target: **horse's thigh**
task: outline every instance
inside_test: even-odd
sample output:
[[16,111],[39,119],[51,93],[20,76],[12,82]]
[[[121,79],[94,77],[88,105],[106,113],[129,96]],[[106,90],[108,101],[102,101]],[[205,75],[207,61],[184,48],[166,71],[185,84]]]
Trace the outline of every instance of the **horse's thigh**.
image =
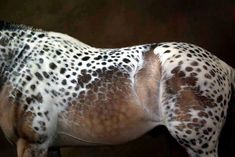
[[172,101],[171,104],[166,104],[165,109],[166,125],[170,132],[177,140],[181,145],[185,147],[188,153],[192,156],[208,157],[213,157],[217,156],[218,138],[225,119],[222,117],[216,116],[221,114],[221,112],[227,113],[217,105],[210,99],[196,93],[191,90],[182,90],[177,97],[175,95],[175,101]]

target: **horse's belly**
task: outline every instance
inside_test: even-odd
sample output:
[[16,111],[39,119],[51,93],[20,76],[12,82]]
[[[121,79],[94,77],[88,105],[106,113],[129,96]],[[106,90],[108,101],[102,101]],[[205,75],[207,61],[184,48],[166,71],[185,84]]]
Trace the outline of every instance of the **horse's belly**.
[[[159,124],[157,123],[151,122],[146,120],[146,121],[132,123],[130,124],[114,124],[110,127],[103,126],[99,124],[95,126],[91,127],[80,127],[68,126],[67,129],[62,129],[58,130],[58,134],[55,145],[64,146],[82,146],[103,145],[111,145],[124,143],[132,140],[137,138],[141,136],[145,133],[153,128]],[[111,122],[106,122],[109,123],[113,123]]]
[[159,121],[157,120],[151,119],[151,114],[146,111],[143,106],[139,105],[137,100],[132,100],[128,102],[124,102],[123,103],[121,99],[119,104],[113,104],[111,103],[107,106],[94,106],[85,107],[83,111],[77,110],[72,109],[60,115],[59,126],[57,134],[57,144],[62,145],[91,145],[112,144],[116,144],[126,142],[134,139],[142,135],[157,125]]

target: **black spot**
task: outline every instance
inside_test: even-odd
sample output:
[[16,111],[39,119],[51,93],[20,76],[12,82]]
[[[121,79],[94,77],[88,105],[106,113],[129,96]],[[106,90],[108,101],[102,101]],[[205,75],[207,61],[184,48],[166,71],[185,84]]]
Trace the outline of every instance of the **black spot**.
[[195,52],[193,50],[189,50],[189,52],[194,54]]
[[35,75],[38,79],[42,81],[43,80],[43,76],[38,72],[36,72]]
[[30,76],[26,76],[26,80],[29,81],[32,79]]
[[43,102],[43,98],[41,94],[41,93],[36,94],[38,95],[31,95],[31,97],[35,100],[36,100],[41,103]]
[[206,71],[208,69],[207,66],[203,65],[203,67]]
[[56,64],[52,62],[52,63],[49,64],[49,66],[52,70],[56,69],[57,65]]
[[42,63],[45,61],[41,58],[39,58],[39,63],[43,64]]
[[190,140],[190,141],[192,145],[196,145],[196,141],[197,140],[194,139]]
[[47,45],[44,45],[43,50],[45,51],[49,51],[49,49]]
[[33,35],[29,34],[25,37],[31,38],[32,36]]
[[29,87],[33,90],[35,90],[36,86],[34,84]]
[[206,62],[204,63],[208,66],[212,65],[208,62]]
[[184,77],[186,75],[184,71],[180,71],[178,74],[179,77]]
[[187,54],[187,57],[191,58],[193,56],[191,54]]
[[85,69],[81,70],[81,74],[85,75],[86,73],[87,75],[87,71],[88,70]]
[[186,67],[185,70],[189,72],[193,70],[193,68],[191,67]]
[[44,114],[47,118],[47,120],[50,120],[49,115],[48,117],[49,111],[45,111]]
[[107,59],[109,57],[106,55],[105,54],[104,59]]
[[163,53],[167,54],[165,53],[170,53],[172,51],[169,50],[167,50]]
[[209,135],[209,134],[208,130],[203,130],[204,135]]
[[64,85],[68,84],[67,83],[67,82],[64,78],[64,81],[63,79],[61,83]]
[[5,49],[1,48],[0,50],[3,54],[4,53],[7,51]]
[[61,55],[61,52],[58,50],[56,50],[56,53],[57,55]]
[[29,50],[30,48],[30,47],[27,43],[24,47],[24,50]]
[[164,45],[161,47],[167,48],[171,46],[168,45]]
[[34,128],[37,132],[39,129],[38,127],[34,127]]
[[200,155],[201,153],[202,155],[203,151],[199,149],[198,152]]
[[194,61],[190,63],[192,64],[190,65],[194,66],[198,66],[198,62],[196,61]]
[[44,53],[44,51],[42,50],[38,53],[41,55],[45,54]]
[[74,78],[73,80],[72,78],[71,83],[76,83],[77,82]]
[[223,96],[221,95],[217,97],[217,103],[219,103],[223,100]]
[[90,67],[92,65],[89,63],[88,62],[87,67]]
[[22,86],[25,86],[26,84],[26,82],[24,80],[22,83]]
[[72,95],[73,97],[77,97],[77,93],[73,93]]
[[60,71],[61,74],[64,74],[66,70],[65,68],[61,68]]
[[31,109],[29,110],[34,111],[34,108],[32,107],[29,108]]
[[55,90],[51,90],[51,92],[54,96],[58,96],[56,91]]
[[210,70],[209,72],[214,78],[215,76],[215,71],[214,70]]
[[171,73],[174,74],[178,73],[180,70],[180,66],[175,67],[174,69],[172,69]]
[[74,55],[73,58],[78,59],[78,56]]
[[46,72],[44,71],[42,72],[44,77],[47,78],[49,78],[49,74]]
[[209,56],[206,54],[202,53],[203,57],[207,58]]
[[44,34],[39,34],[38,37],[41,38],[45,36]]
[[208,132],[212,132],[212,128],[208,128],[208,130],[207,128]]
[[82,60],[85,61],[89,60],[90,57],[88,56],[84,57],[83,56]]
[[64,92],[65,90],[63,87],[59,89],[59,91]]
[[202,148],[207,148],[209,145],[206,143],[202,145]]
[[125,58],[122,60],[126,63],[129,63],[131,61],[129,59]]
[[28,109],[28,105],[24,105],[24,111]]
[[10,40],[5,37],[4,37],[0,39],[0,45],[4,46],[8,46],[7,45],[9,41]]
[[27,104],[30,104],[31,103],[33,99],[29,97],[27,97],[25,101],[26,101]]
[[181,55],[177,55],[177,56],[174,57],[177,58],[181,57]]

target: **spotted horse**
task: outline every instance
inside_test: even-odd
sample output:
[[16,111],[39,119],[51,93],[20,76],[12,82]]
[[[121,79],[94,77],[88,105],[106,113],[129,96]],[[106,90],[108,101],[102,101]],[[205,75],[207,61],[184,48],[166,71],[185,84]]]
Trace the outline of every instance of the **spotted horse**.
[[112,145],[127,142],[137,138],[159,125],[164,125],[175,139],[185,148],[191,157],[217,157],[218,138],[226,119],[228,103],[231,98],[235,80],[235,74],[234,69],[206,50],[193,44],[170,42],[147,44],[120,48],[106,49],[96,48],[85,44],[67,35],[4,22],[0,22],[0,101],[0,125],[5,135],[11,142],[17,144],[17,157],[48,157],[48,148],[54,146],[97,145]]

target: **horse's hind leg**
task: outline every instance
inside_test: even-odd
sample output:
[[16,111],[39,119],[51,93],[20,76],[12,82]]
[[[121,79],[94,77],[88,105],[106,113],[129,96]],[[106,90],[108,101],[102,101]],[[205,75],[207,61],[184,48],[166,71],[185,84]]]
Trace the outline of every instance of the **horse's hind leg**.
[[225,119],[220,115],[225,115],[226,111],[225,112],[226,107],[222,108],[212,100],[199,94],[194,90],[189,88],[185,88],[180,91],[176,94],[166,94],[165,101],[166,102],[163,107],[165,118],[165,123],[170,132],[177,140],[187,151],[191,157],[217,157],[218,155],[217,151],[218,143],[218,138],[223,124]]
[[19,139],[18,140],[16,144],[17,144],[17,156],[20,157],[47,157],[47,149],[41,147],[36,144],[31,144],[25,140],[21,138]]

